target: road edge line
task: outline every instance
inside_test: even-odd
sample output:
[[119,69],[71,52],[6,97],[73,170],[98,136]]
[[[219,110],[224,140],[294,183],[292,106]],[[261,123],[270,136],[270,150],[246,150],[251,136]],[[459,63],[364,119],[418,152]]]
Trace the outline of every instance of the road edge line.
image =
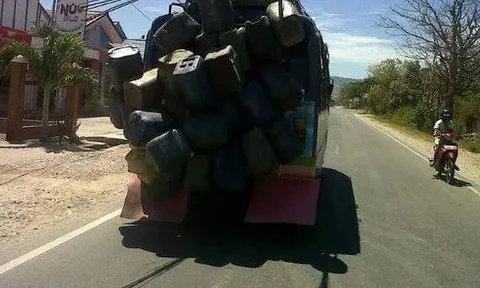
[[429,162],[429,161],[428,157],[419,152],[415,150],[409,146],[400,141],[399,139],[392,135],[388,133],[376,125],[372,123],[370,123],[363,119],[361,117],[354,114],[353,115],[353,116],[361,121],[366,124],[376,129],[399,144],[413,153],[423,160],[427,162]]
[[73,239],[78,236],[93,229],[102,224],[120,215],[122,209],[118,209],[102,217],[60,237],[40,247],[29,252],[0,266],[0,275],[1,275],[23,264],[36,257],[41,255],[58,246]]
[[[410,147],[399,140],[399,139],[385,131],[377,125],[373,123],[368,122],[360,116],[356,115],[357,114],[352,114],[355,118],[361,121],[367,125],[372,127],[376,129],[399,144],[413,153],[428,163],[429,161],[428,157]],[[480,197],[480,191],[475,188],[471,186],[467,186],[466,188],[470,190],[476,195]],[[462,175],[461,173],[457,173],[460,177],[467,180],[475,183],[475,182]]]

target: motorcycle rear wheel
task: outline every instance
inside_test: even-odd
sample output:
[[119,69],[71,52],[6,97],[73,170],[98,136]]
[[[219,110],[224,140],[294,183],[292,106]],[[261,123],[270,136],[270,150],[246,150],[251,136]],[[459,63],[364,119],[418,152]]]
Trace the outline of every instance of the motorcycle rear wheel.
[[448,159],[446,162],[445,168],[446,178],[446,182],[451,185],[454,183],[455,177],[455,163],[453,159]]

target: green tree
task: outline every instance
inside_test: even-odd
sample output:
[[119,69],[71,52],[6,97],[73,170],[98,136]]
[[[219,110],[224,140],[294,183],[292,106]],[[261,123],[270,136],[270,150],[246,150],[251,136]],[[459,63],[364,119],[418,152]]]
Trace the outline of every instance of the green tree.
[[446,107],[453,111],[456,96],[465,96],[480,76],[478,61],[480,57],[480,0],[403,0],[391,8],[391,14],[381,16],[379,25],[387,30],[391,35],[396,36],[405,56],[417,60],[427,63],[435,68],[436,73],[446,85],[442,86]]
[[403,88],[400,82],[402,77],[401,69],[402,61],[398,59],[387,59],[376,65],[369,68],[369,76],[371,79],[372,85],[369,92],[367,104],[371,111],[376,114],[386,114],[395,110],[399,106],[398,102],[401,102],[402,92],[396,89],[403,89]]
[[28,62],[29,71],[34,75],[42,88],[44,93],[42,112],[42,139],[46,141],[49,116],[49,105],[52,92],[62,87],[73,85],[80,85],[84,90],[88,97],[96,97],[96,89],[98,82],[97,73],[90,69],[81,67],[78,63],[82,62],[84,56],[85,44],[82,39],[73,34],[61,34],[56,31],[48,24],[43,23],[36,27],[34,33],[38,35],[42,38],[43,42],[42,48],[37,50],[26,43],[20,42],[8,42],[0,52],[0,71],[9,71],[8,66],[11,60],[18,55],[22,55]]

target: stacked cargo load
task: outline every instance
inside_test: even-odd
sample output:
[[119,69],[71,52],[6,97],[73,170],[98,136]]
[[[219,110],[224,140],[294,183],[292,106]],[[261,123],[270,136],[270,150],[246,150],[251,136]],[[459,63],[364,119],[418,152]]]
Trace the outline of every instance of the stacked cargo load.
[[[194,0],[184,5],[185,11],[161,17],[161,21],[152,26],[157,30],[148,32],[153,45],[147,46],[158,59],[147,59],[144,65],[137,48],[129,46],[120,46],[109,51],[109,64],[113,72],[113,86],[111,94],[111,122],[116,127],[122,129],[133,150],[126,157],[131,173],[137,174],[142,183],[142,194],[149,199],[169,199],[185,189],[190,193],[210,193],[216,191],[240,192],[248,189],[250,181],[260,181],[278,175],[281,166],[293,163],[302,157],[311,158],[315,156],[315,106],[316,96],[308,95],[314,84],[305,74],[315,63],[295,52],[311,45],[312,32],[308,29],[307,18],[301,14],[297,1],[285,0]],[[252,13],[238,13],[240,8]]]

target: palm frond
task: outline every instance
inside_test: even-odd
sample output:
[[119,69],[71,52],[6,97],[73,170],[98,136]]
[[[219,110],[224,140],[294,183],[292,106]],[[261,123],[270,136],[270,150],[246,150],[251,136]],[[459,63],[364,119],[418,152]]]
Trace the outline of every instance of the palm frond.
[[79,63],[83,58],[85,50],[85,44],[81,38],[73,34],[69,34],[67,35],[62,35],[56,39],[55,44],[55,50],[57,54],[57,59],[59,63],[69,63],[67,64],[75,63]]
[[79,85],[84,90],[86,97],[87,102],[92,102],[91,99],[98,99],[99,95],[98,96],[99,74],[94,70],[89,68],[85,68],[74,63],[68,67],[62,67],[62,71],[65,76],[60,79],[59,78],[60,82],[55,83],[55,87],[60,87],[74,85]]
[[53,36],[51,35],[56,36],[60,34],[58,32],[54,30],[53,26],[50,25],[42,22],[40,23],[34,27],[33,32],[39,36],[44,39]]
[[26,59],[31,70],[35,71],[39,70],[42,65],[42,61],[41,57],[37,51],[32,47],[28,44],[23,42],[17,42],[11,41],[6,44],[0,51],[0,76],[4,76],[8,74],[11,60],[18,55],[22,55]]

